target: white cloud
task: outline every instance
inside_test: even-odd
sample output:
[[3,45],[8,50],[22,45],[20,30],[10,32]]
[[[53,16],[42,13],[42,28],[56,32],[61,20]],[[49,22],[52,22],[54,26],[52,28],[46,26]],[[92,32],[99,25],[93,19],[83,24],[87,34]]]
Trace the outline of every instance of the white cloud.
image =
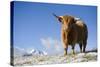
[[50,37],[46,37],[48,38],[41,38],[40,40],[42,44],[46,49],[47,47],[47,50],[53,50],[53,52],[58,52],[62,51],[62,46],[61,41],[58,40]]
[[47,48],[50,48],[50,41],[49,40],[45,38],[46,39],[42,38],[40,39],[42,44]]

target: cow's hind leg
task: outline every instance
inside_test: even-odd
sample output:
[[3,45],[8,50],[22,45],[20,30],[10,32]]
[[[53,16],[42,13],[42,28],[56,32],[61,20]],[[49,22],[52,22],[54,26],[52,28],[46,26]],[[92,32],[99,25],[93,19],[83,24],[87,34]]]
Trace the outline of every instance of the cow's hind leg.
[[87,42],[85,42],[87,41],[83,42],[83,52],[85,53]]
[[80,51],[82,54],[82,43],[79,43]]

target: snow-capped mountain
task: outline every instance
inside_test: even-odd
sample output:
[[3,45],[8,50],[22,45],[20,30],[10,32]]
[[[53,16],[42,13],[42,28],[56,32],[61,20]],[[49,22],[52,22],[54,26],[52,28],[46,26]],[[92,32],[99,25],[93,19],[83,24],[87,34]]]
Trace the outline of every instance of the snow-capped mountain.
[[24,56],[23,55],[28,53],[25,51],[25,50],[18,47],[15,47],[14,50],[14,54],[13,52],[14,56],[15,57],[20,56]]
[[34,56],[39,55],[37,56],[42,56],[47,55],[47,52],[38,50],[32,49],[31,51],[27,51],[23,49],[17,47],[15,48],[14,49],[14,57],[19,56],[32,56],[32,55]]
[[47,55],[47,52],[38,50],[32,49],[29,53],[29,54],[36,55],[41,55],[39,56]]

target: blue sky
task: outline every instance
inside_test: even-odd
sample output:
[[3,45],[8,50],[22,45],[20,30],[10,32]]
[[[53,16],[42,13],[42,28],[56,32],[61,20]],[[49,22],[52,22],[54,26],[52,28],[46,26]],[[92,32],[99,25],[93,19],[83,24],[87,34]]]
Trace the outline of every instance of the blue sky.
[[[97,7],[95,6],[87,6],[75,5],[59,4],[54,4],[42,3],[26,2],[21,2],[18,1],[14,2],[14,23],[13,21],[14,29],[13,31],[14,35],[14,47],[17,47],[22,48],[26,50],[29,50],[34,49],[47,51],[49,53],[54,53],[63,51],[63,49],[61,43],[61,39],[60,35],[61,29],[61,25],[57,20],[52,14],[53,13],[54,13],[60,16],[63,15],[70,15],[81,18],[86,24],[88,28],[89,33],[88,34],[88,41],[86,50],[90,49],[97,48]],[[76,46],[76,50],[79,50],[79,48],[80,47]]]

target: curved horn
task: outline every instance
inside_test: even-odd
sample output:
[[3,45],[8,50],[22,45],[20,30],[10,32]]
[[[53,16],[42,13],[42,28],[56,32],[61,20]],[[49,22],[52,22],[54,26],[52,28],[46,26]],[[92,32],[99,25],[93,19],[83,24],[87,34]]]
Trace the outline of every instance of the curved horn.
[[76,20],[80,20],[80,18],[76,17],[73,18]]
[[55,16],[56,18],[60,18],[55,14],[53,12],[53,16]]

